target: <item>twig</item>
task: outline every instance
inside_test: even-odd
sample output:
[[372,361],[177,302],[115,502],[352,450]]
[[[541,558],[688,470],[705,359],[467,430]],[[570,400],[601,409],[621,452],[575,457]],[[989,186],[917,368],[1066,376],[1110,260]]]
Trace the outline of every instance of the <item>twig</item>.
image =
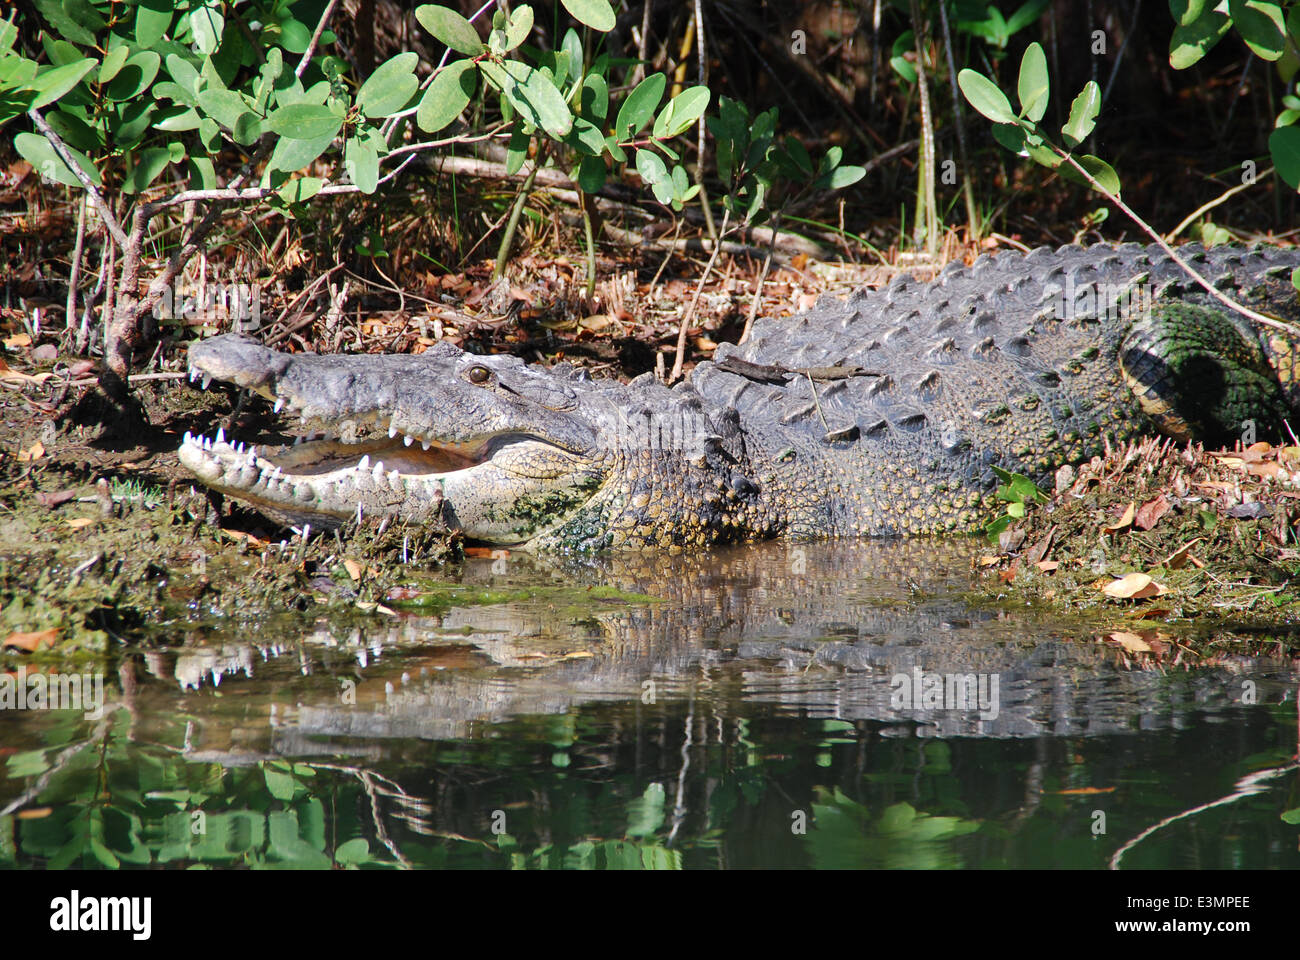
[[1234,195],[1248,188],[1273,172],[1275,168],[1271,166],[1257,176],[1253,182],[1240,184],[1228,189],[1218,197],[1204,204],[1191,213],[1172,230],[1166,237],[1170,242],[1191,223],[1211,209],[1221,204]]
[[723,223],[718,235],[718,240],[714,242],[710,259],[701,276],[691,303],[683,315],[678,333],[674,363],[667,382],[671,384],[680,378],[683,365],[687,331],[689,325],[694,316],[705,285],[709,278],[722,247],[722,240],[728,232],[730,209],[724,211]]
[[1094,177],[1070,154],[1045,140],[1060,157],[1068,162],[1087,180],[1089,184],[1123,212],[1156,242],[1171,259],[1214,298],[1225,306],[1258,323],[1281,330],[1295,337],[1300,337],[1300,328],[1267,316],[1235,302],[1189,265],[1161,235],[1137,215],[1118,195],[1111,192]]
[[27,112],[34,124],[55,150],[92,199],[106,227],[118,245],[124,249],[128,244],[128,238],[110,208],[89,177],[81,168],[57,133],[51,128],[38,109],[34,108]]

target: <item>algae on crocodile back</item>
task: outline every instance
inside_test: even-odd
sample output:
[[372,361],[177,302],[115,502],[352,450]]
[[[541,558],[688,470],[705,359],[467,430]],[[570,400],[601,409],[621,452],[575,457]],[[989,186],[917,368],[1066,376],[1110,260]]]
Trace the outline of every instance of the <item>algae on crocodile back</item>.
[[[1156,431],[1223,442],[1248,421],[1261,439],[1281,439],[1282,421],[1300,399],[1293,344],[1237,321],[1157,248],[1125,243],[981,256],[970,267],[951,263],[932,284],[897,276],[885,290],[857,292],[844,303],[824,298],[803,316],[759,321],[744,346],[723,345],[671,391],[646,374],[627,384],[594,380],[564,364],[549,370],[510,357],[472,355],[441,341],[419,356],[325,356],[277,353],[245,337],[226,335],[190,346],[191,377],[222,380],[263,394],[308,430],[339,435],[277,451],[247,446],[235,437],[186,437],[180,460],[205,483],[286,522],[334,526],[361,512],[457,530],[473,542],[551,551],[645,550],[690,551],[727,542],[952,532],[984,525],[998,481],[995,466],[1042,482],[1058,468],[1102,453],[1104,444]],[[1300,263],[1300,251],[1272,247],[1203,249],[1189,244],[1180,254],[1214,282],[1259,310],[1298,320],[1295,290],[1285,280]]]

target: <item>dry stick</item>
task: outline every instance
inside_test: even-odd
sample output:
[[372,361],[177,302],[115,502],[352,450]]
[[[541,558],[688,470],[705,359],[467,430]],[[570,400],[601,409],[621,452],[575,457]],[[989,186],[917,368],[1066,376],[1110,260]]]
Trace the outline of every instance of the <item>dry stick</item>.
[[1170,242],[1189,225],[1203,214],[1224,202],[1232,196],[1246,189],[1265,177],[1274,172],[1275,167],[1270,167],[1255,178],[1252,182],[1244,183],[1228,189],[1217,198],[1205,203],[1190,214],[1172,230],[1166,237]]
[[920,213],[923,205],[927,258],[933,261],[937,254],[938,229],[935,188],[935,151],[933,119],[928,88],[928,80],[925,67],[925,49],[928,45],[920,15],[918,0],[911,0],[910,9],[915,35],[917,60],[916,67],[921,119],[921,159],[922,163],[918,185],[918,214],[913,233],[922,228]]
[[748,339],[760,308],[764,283],[769,272],[773,256],[777,226],[774,221],[771,241],[769,243],[760,275],[757,281],[753,298],[744,328],[738,342],[743,345]]
[[687,310],[683,315],[678,334],[674,364],[667,382],[671,384],[680,378],[683,366],[687,329],[695,313],[705,285],[712,271],[722,247],[721,240],[726,235],[730,216],[730,210],[725,210],[718,241],[714,241],[714,249],[697,286],[694,296]]
[[65,326],[68,331],[74,329],[76,322],[77,290],[84,249],[85,228],[87,205],[86,195],[84,191],[80,198],[78,213],[77,230],[69,277],[65,311]]
[[127,236],[105,200],[89,177],[81,168],[57,133],[51,128],[38,109],[33,108],[27,112],[34,124],[59,155],[90,196],[108,230],[120,247],[125,248],[128,243]]
[[1264,315],[1236,302],[1216,288],[1213,284],[1189,265],[1161,235],[1138,216],[1118,195],[1111,192],[1069,154],[1054,144],[1050,144],[1053,151],[1071,164],[1094,188],[1122,211],[1153,239],[1170,258],[1213,297],[1228,308],[1258,323],[1281,330],[1295,337],[1300,337],[1300,328]]
[[962,166],[963,188],[968,217],[968,228],[971,238],[978,240],[983,229],[975,200],[966,143],[964,110],[956,79],[957,75],[949,25],[945,3],[939,3],[939,11],[946,59],[952,91],[959,159]]

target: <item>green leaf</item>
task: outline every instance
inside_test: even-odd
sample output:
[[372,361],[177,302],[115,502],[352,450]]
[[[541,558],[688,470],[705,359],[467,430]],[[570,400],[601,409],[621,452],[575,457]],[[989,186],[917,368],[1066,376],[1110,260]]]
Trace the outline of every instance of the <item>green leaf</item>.
[[602,154],[604,150],[604,137],[599,127],[584,118],[576,117],[573,121],[573,126],[569,134],[563,138],[563,142],[584,155],[596,157]]
[[345,167],[353,182],[364,194],[373,194],[377,188],[379,172],[379,156],[377,150],[368,140],[361,137],[352,137],[346,141],[344,153],[344,161]]
[[1287,32],[1283,14],[1279,4],[1260,0],[1229,0],[1229,8],[1233,22],[1249,48],[1263,59],[1271,62],[1280,59],[1286,48]]
[[121,188],[125,193],[132,194],[142,192],[163,172],[171,161],[171,151],[167,148],[149,148],[136,153],[134,165],[124,179]]
[[348,841],[336,848],[335,853],[335,862],[346,865],[364,863],[370,859],[369,847],[368,842],[365,838],[356,838]]
[[427,4],[416,8],[415,13],[417,21],[437,39],[451,49],[468,56],[477,56],[485,52],[485,47],[473,25],[458,12],[438,5]]
[[514,125],[507,148],[506,172],[512,176],[520,170],[527,156],[531,135],[525,132],[522,123]]
[[652,186],[664,180],[668,175],[668,170],[662,158],[651,149],[638,149],[636,155],[636,169],[645,183]]
[[913,30],[906,30],[898,36],[893,45],[889,62],[892,69],[909,85],[913,85],[917,82],[918,76],[915,65],[906,58],[906,54],[915,50],[915,38]]
[[449,64],[436,74],[422,98],[416,114],[416,121],[421,130],[430,133],[436,132],[446,127],[456,119],[469,103],[477,82],[477,74],[472,60],[458,60]]
[[[81,187],[81,183],[46,139],[38,134],[24,132],[14,136],[14,145],[20,155],[29,162],[40,176],[71,186]],[[68,151],[79,166],[96,186],[102,186],[102,181],[98,170],[88,157],[69,146]]]
[[195,157],[191,156],[189,160],[189,174],[190,188],[207,190],[216,188],[217,184],[214,164],[209,157]]
[[1045,112],[1049,101],[1050,85],[1045,54],[1040,44],[1033,42],[1027,47],[1021,62],[1018,84],[1018,96],[1021,107],[1020,115],[1035,123],[1041,119]]
[[61,0],[34,0],[34,4],[40,14],[58,35],[69,41],[86,46],[94,46],[96,42],[94,31],[106,25],[96,13],[97,24],[93,22],[81,23],[78,18],[70,15]]
[[175,11],[175,3],[171,0],[140,0],[136,10],[135,33],[135,42],[140,47],[152,47],[166,34]]
[[1300,807],[1284,811],[1280,816],[1283,821],[1291,825],[1300,825]]
[[102,61],[97,79],[98,83],[103,84],[112,80],[120,70],[130,55],[130,48],[124,45],[118,47],[107,54]]
[[1294,287],[1300,292],[1300,267],[1298,267],[1291,273],[1291,281]]
[[659,139],[668,139],[679,135],[688,129],[695,123],[708,107],[711,97],[708,87],[700,85],[686,89],[671,100],[657,118],[653,130],[653,136]]
[[586,193],[593,194],[603,188],[607,175],[607,169],[603,157],[584,157],[580,163],[576,179],[581,189]]
[[75,87],[87,73],[95,67],[96,61],[92,59],[83,60],[50,69],[38,74],[27,84],[27,88],[37,92],[36,98],[28,105],[28,109],[38,108],[58,100]]
[[534,22],[534,14],[532,8],[526,5],[519,5],[511,15],[510,21],[506,31],[506,42],[505,51],[509,52],[519,46],[527,37],[532,30]]
[[342,126],[344,120],[327,106],[300,103],[278,108],[268,116],[268,125],[272,131],[284,137],[295,140],[314,141],[334,136]]
[[133,99],[138,96],[152,84],[160,68],[161,60],[160,55],[151,50],[144,50],[130,57],[108,85],[105,92],[109,100],[119,102]]
[[644,837],[652,834],[663,825],[665,818],[666,793],[661,783],[650,783],[641,797],[628,803],[629,824],[625,832],[628,837]]
[[616,23],[614,11],[607,0],[561,0],[564,7],[576,20],[593,29],[602,32],[607,32],[613,29]]
[[1101,90],[1095,81],[1088,81],[1072,103],[1068,120],[1062,128],[1062,134],[1068,147],[1072,148],[1078,145],[1090,135],[1094,128],[1101,104]]
[[964,96],[978,112],[997,123],[1012,123],[1015,119],[1015,115],[1007,98],[993,82],[978,72],[967,68],[960,71],[958,77],[958,84]]
[[628,96],[619,111],[614,127],[614,137],[620,141],[629,139],[641,131],[652,119],[662,99],[667,83],[666,77],[659,72],[645,78]]
[[238,129],[246,130],[250,120],[257,121],[261,120],[249,108],[247,101],[238,92],[217,88],[206,88],[197,95],[198,107],[209,117],[233,132]]
[[277,143],[269,162],[269,169],[293,172],[306,167],[333,144],[334,134],[314,140],[299,140],[283,138]]
[[1200,60],[1227,32],[1231,25],[1231,18],[1226,14],[1207,8],[1194,20],[1189,23],[1176,26],[1171,36],[1169,61],[1174,69],[1186,69]]
[[0,22],[0,56],[7,53],[12,49],[17,36],[17,28],[14,22],[15,13],[11,13],[9,21]]
[[1300,190],[1300,127],[1289,126],[1273,130],[1269,137],[1268,142],[1270,154],[1278,174],[1293,190]]
[[199,53],[204,56],[209,56],[216,52],[220,46],[224,30],[225,20],[219,3],[209,3],[192,10],[190,14],[190,24],[195,45]]
[[[266,766],[263,770],[266,785],[269,793],[276,799],[287,802],[292,800],[298,788],[298,783],[293,776]],[[280,195],[288,202],[297,202],[298,197],[304,190],[304,182],[315,178],[301,178],[291,182],[280,190]],[[320,181],[316,179],[316,186],[307,197],[312,195],[319,190]]]
[[419,82],[414,71],[420,56],[414,52],[406,52],[393,57],[377,68],[361,87],[356,96],[356,104],[367,118],[383,118],[399,111],[404,107],[418,88]]
[[[1094,156],[1084,155],[1075,158],[1079,165],[1085,169],[1091,176],[1107,190],[1116,196],[1120,195],[1121,185],[1116,172],[1105,162]],[[1073,166],[1067,163],[1062,163],[1058,168],[1062,176],[1074,182],[1091,185]]]
[[838,167],[830,172],[827,185],[830,190],[837,190],[850,186],[864,178],[866,174],[865,168],[859,166],[848,165]]
[[554,85],[539,71],[520,61],[505,61],[499,64],[484,60],[479,66],[487,78],[499,87],[518,113],[529,122],[545,131],[555,139],[562,139],[572,128],[573,118],[566,102]]
[[1208,0],[1170,0],[1170,9],[1175,22],[1180,25],[1190,24],[1200,17]]
[[596,74],[588,74],[583,81],[580,103],[580,113],[599,125],[603,125],[608,113],[609,99],[608,84],[604,78]]
[[98,133],[79,117],[62,110],[53,110],[46,115],[46,120],[66,144],[85,152],[94,151],[103,146]]

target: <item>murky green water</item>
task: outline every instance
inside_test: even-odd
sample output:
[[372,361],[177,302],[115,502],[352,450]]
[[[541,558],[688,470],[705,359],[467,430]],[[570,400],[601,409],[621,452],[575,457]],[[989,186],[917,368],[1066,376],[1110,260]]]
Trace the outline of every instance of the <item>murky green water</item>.
[[1297,868],[1297,664],[1268,642],[1221,649],[1208,659],[1172,650],[1158,664],[1028,616],[971,610],[957,596],[969,583],[967,547],[923,542],[750,548],[712,557],[591,561],[562,568],[520,558],[468,562],[463,597],[505,590],[512,602],[327,619],[285,614],[237,622],[194,619],[159,629],[168,647],[124,656],[116,673],[103,677],[103,711],[0,709],[0,866],[369,866],[510,868],[963,867],[1084,867]]

